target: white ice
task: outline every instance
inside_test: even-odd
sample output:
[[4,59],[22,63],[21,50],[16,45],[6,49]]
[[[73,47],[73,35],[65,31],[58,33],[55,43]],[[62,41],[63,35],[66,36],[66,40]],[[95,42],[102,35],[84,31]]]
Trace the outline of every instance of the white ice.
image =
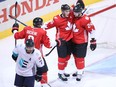
[[[63,82],[59,80],[57,80],[58,76],[57,75],[58,71],[57,66],[57,53],[56,49],[47,57],[45,58],[47,62],[49,68],[48,75],[48,80],[51,86],[54,87],[116,87],[116,47],[115,47],[111,44],[109,44],[104,47],[102,46],[98,46],[98,48],[94,51],[92,52],[89,48],[89,44],[88,46],[88,50],[87,55],[85,59],[86,63],[85,73],[84,74],[81,82],[76,82],[76,80],[74,78],[70,77],[68,82]],[[14,46],[15,48],[13,35],[7,38],[0,40],[0,87],[14,87],[15,71],[15,63],[12,59],[11,57]],[[114,23],[116,20],[116,8],[114,8],[112,9],[107,11],[93,17],[92,16],[92,21],[94,24],[96,28],[97,32],[97,39],[99,43],[104,42],[113,42],[113,40],[115,44],[116,40],[114,36],[115,36],[116,30],[114,30],[116,27],[116,26]],[[74,63],[73,56],[72,55],[70,60],[66,69],[67,74],[68,73],[72,73],[76,71],[76,69]],[[48,34],[51,38],[52,41],[54,41],[55,35],[55,29],[51,30],[48,30]],[[49,49],[43,48],[44,54],[49,52],[51,50]],[[108,5],[110,3],[107,3],[107,4],[102,2],[98,4],[104,6],[103,7]],[[36,82],[35,85],[35,87],[39,87],[40,85],[40,84]],[[22,41],[24,40],[20,40],[16,42],[19,44],[24,42]],[[98,8],[98,5],[95,4],[91,6]],[[116,0],[112,0],[110,1],[114,1]],[[105,0],[107,1],[109,0]],[[101,43],[100,45],[102,45]]]

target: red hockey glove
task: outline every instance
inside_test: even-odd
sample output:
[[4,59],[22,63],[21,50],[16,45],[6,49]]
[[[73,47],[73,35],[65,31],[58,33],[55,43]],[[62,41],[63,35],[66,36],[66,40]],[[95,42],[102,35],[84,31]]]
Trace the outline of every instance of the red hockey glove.
[[19,24],[18,23],[14,23],[12,27],[12,33],[14,33],[14,30],[17,30],[18,32],[19,28]]
[[96,42],[95,38],[92,38],[90,41],[90,48],[93,52],[95,50],[97,45],[96,46]]

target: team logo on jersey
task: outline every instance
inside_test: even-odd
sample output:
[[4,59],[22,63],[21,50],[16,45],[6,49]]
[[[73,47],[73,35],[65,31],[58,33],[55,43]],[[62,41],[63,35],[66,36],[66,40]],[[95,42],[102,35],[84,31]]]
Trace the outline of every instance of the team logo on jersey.
[[23,68],[27,68],[28,61],[25,61],[25,60],[21,58],[19,62],[19,65]]
[[68,30],[71,30],[72,29],[72,25],[68,20],[67,27],[64,29]]

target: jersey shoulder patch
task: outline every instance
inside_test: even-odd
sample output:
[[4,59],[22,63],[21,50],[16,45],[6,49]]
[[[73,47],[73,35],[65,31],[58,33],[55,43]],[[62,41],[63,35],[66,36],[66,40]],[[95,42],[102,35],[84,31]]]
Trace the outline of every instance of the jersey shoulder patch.
[[59,18],[55,16],[54,19],[58,19]]
[[84,18],[87,20],[89,20],[89,17],[87,16]]
[[57,16],[54,16],[54,20],[55,20],[59,19],[59,15],[55,15]]
[[82,21],[84,25],[85,25],[91,22],[90,17],[89,17],[86,15],[84,15]]

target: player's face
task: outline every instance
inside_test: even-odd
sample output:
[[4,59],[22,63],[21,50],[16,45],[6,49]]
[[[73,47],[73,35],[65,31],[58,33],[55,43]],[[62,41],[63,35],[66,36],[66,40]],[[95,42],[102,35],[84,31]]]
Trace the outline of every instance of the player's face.
[[34,48],[35,47],[26,47],[26,51],[29,55],[30,54],[33,52]]
[[82,13],[80,12],[74,12],[74,16],[77,17],[81,17]]
[[64,10],[66,11],[62,11],[62,13],[64,16],[65,17],[69,17],[70,11],[71,10]]

